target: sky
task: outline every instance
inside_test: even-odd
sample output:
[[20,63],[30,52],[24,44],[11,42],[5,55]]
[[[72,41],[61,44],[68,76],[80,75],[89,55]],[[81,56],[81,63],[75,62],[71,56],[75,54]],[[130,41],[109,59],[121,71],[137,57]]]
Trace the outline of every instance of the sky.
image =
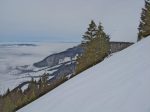
[[[60,41],[67,42],[80,42],[85,31],[88,26],[89,22],[93,19],[97,24],[101,21],[107,34],[109,34],[112,40],[117,41],[136,41],[137,29],[140,19],[141,8],[144,6],[143,3],[144,0],[0,0],[0,42],[37,42],[35,41],[52,42]],[[128,38],[123,35],[128,34]],[[133,31],[129,34],[128,31]],[[118,17],[120,19],[118,22]]]

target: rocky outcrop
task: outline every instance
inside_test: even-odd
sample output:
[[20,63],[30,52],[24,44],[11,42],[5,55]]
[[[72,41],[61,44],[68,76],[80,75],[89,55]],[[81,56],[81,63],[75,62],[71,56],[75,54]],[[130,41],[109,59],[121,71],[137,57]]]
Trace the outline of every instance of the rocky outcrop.
[[135,43],[127,42],[110,42],[111,49],[111,53],[114,53],[122,50],[128,47],[133,44]]

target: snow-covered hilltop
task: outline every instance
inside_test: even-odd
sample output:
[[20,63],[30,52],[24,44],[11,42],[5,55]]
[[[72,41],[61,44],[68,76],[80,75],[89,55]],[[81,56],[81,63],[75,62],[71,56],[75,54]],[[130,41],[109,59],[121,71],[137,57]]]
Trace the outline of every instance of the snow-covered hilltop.
[[150,45],[150,37],[149,37],[137,43],[122,51],[117,53],[95,66],[78,75],[42,97],[32,103],[17,111],[18,112],[75,112],[149,112],[150,108],[150,68],[149,70],[150,64],[150,49],[149,51]]

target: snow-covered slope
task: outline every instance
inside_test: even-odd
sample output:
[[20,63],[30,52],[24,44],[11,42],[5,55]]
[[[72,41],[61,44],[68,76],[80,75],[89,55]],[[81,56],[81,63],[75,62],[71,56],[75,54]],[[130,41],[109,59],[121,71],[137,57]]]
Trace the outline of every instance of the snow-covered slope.
[[117,53],[110,57],[106,59],[101,63],[89,69],[77,76],[63,84],[47,94],[32,103],[16,112],[149,112],[150,110],[150,53],[150,37],[141,41],[122,51]]

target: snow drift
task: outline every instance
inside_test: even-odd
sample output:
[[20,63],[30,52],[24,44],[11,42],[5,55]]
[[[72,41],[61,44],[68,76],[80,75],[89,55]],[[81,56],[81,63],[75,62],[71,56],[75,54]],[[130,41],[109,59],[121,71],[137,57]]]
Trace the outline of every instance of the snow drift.
[[80,74],[72,79],[68,81],[52,91],[37,100],[16,112],[149,112],[150,110],[150,68],[149,70],[150,64],[150,37],[141,41],[122,51],[117,53],[110,57],[106,59],[102,62]]

